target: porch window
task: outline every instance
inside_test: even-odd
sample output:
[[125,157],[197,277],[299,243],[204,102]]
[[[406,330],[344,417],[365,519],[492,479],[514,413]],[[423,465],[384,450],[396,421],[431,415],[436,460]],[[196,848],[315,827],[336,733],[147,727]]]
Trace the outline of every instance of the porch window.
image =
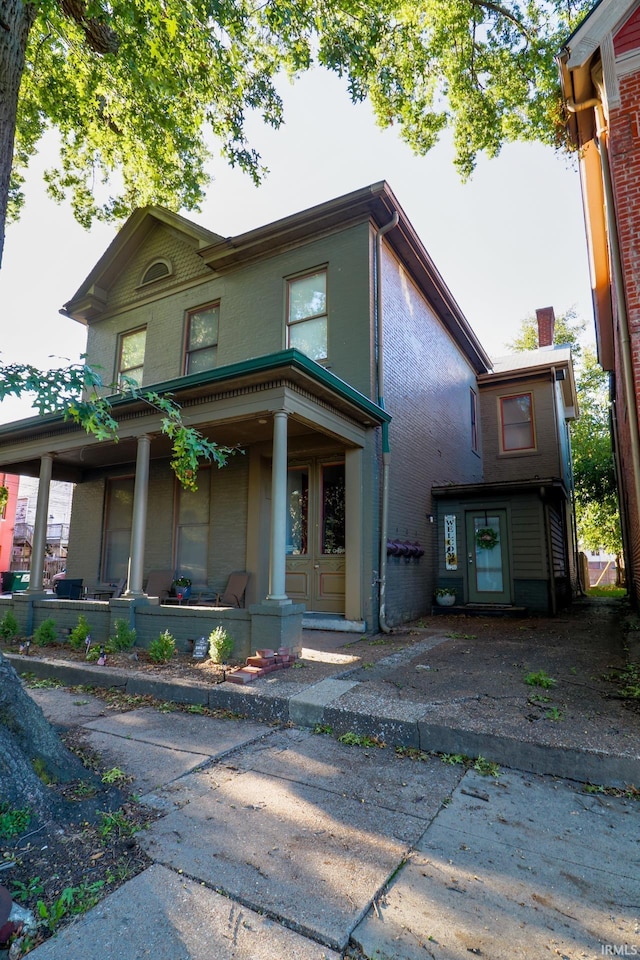
[[177,509],[175,570],[177,575],[189,577],[196,584],[207,584],[210,510],[210,471],[201,468],[198,483],[198,490],[190,491],[178,486],[178,504]]
[[314,360],[323,360],[327,358],[327,271],[323,269],[288,282],[287,331],[287,342],[289,347],[295,348]]
[[501,436],[503,452],[512,451],[529,450],[535,448],[535,435],[533,417],[533,400],[531,393],[500,398]]
[[128,378],[134,381],[139,387],[142,383],[146,338],[146,327],[120,335],[120,339],[117,377],[119,385],[123,386],[123,378]]
[[478,435],[477,412],[477,393],[472,389],[470,389],[470,415],[471,437],[471,448],[473,452],[478,453]]
[[185,374],[202,372],[216,367],[220,304],[213,304],[188,313],[187,321],[187,333]]
[[115,582],[128,575],[128,564],[130,551],[133,508],[134,477],[112,478],[107,484],[105,512],[105,524],[102,573],[102,579],[106,582]]

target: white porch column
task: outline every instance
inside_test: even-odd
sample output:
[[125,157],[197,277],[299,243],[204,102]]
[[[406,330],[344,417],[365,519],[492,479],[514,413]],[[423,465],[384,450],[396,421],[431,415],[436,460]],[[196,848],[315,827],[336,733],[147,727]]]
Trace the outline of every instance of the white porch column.
[[288,414],[284,411],[277,411],[274,415],[273,442],[271,518],[269,588],[267,600],[283,604],[291,602],[285,593],[286,555],[287,465],[287,432]]
[[43,592],[43,578],[48,518],[48,508],[53,458],[52,454],[46,454],[41,457],[35,521],[31,561],[31,571],[29,587],[29,593]]
[[128,586],[125,596],[143,596],[143,575],[148,494],[150,450],[151,438],[145,434],[138,438],[133,507]]

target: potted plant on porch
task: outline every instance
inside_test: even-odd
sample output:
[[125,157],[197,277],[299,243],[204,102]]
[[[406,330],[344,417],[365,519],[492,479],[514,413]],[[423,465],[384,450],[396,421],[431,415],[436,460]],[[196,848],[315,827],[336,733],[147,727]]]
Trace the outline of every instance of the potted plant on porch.
[[456,596],[454,587],[440,587],[435,590],[435,595],[436,603],[441,606],[451,606],[455,604]]
[[192,582],[190,578],[184,576],[180,576],[173,580],[173,591],[179,602],[190,599],[191,589]]

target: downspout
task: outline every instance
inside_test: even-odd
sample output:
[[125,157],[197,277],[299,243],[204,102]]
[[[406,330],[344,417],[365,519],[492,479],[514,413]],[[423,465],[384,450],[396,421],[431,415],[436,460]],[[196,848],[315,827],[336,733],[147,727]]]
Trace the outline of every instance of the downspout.
[[620,331],[620,348],[622,361],[624,397],[628,414],[633,481],[636,504],[636,513],[640,518],[640,438],[628,320],[624,290],[624,283],[619,240],[615,216],[614,197],[607,143],[608,133],[601,100],[597,98],[593,98],[577,104],[572,99],[567,100],[567,109],[575,113],[593,107],[596,114],[596,141],[600,157],[605,201],[605,220],[608,234],[618,320]]
[[[382,425],[382,481],[380,533],[379,580],[379,608],[378,617],[380,631],[389,634],[391,629],[386,620],[386,596],[387,556],[386,547],[388,536],[388,511],[390,458],[389,423],[385,421]],[[396,210],[389,222],[377,231],[375,242],[376,295],[375,299],[377,346],[377,377],[378,405],[384,410],[384,336],[382,290],[382,239],[385,234],[397,226],[400,217]]]

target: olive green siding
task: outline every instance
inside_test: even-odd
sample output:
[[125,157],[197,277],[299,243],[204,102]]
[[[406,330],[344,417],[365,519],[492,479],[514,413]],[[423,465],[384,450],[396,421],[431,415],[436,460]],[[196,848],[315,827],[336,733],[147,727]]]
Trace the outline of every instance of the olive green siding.
[[[501,498],[480,493],[475,497],[457,498],[437,497],[437,580],[439,586],[451,586],[456,590],[458,603],[465,603],[469,601],[467,557],[474,547],[466,542],[465,512],[470,511],[502,509],[506,511],[509,542],[510,569],[504,572],[510,579],[512,604],[527,608],[531,613],[543,614],[554,613],[551,596],[552,584],[558,606],[570,601],[566,546],[561,534],[563,512],[562,503],[546,504],[538,491],[524,492]],[[455,572],[446,570],[444,547],[444,515],[456,516],[458,568]],[[549,575],[549,551],[553,557],[553,576]]]
[[[484,479],[488,482],[499,481],[526,480],[535,476],[544,477],[564,477],[564,469],[562,463],[554,384],[548,380],[524,380],[509,384],[482,386],[480,396],[484,462]],[[501,453],[500,397],[532,393],[535,430],[535,449],[518,452]]]
[[[118,362],[118,335],[146,325],[147,331],[143,384],[150,385],[183,375],[186,312],[214,301],[221,302],[217,362],[218,367],[281,351],[286,345],[287,278],[322,266],[327,268],[328,332],[328,358],[325,366],[366,396],[371,396],[370,346],[371,342],[368,223],[362,224],[235,269],[218,277],[202,265],[202,261],[186,242],[175,238],[169,230],[158,226],[113,286],[104,319],[90,323],[87,350],[89,362],[112,375]],[[162,255],[176,267],[175,276],[136,288],[145,267]]]

